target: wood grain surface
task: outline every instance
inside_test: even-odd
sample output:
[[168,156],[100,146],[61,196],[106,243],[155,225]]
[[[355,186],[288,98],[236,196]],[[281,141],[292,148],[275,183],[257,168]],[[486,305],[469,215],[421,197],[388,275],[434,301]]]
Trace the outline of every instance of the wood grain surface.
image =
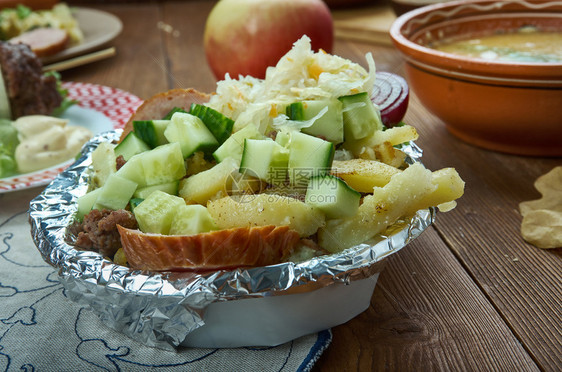
[[[369,309],[354,319],[333,329],[333,342],[314,367],[314,371],[536,371],[562,371],[562,249],[542,250],[525,243],[519,232],[521,217],[518,211],[518,203],[540,197],[533,185],[536,178],[562,163],[560,158],[523,157],[492,152],[468,145],[449,134],[444,124],[424,108],[412,91],[405,121],[417,128],[421,138],[416,142],[424,151],[423,162],[429,168],[455,167],[466,182],[466,191],[455,210],[437,215],[436,223],[419,238],[395,255],[391,256],[377,284]],[[63,80],[88,82],[120,88],[144,98],[174,87],[190,87],[206,92],[213,92],[216,82],[206,62],[202,41],[206,17],[215,3],[211,1],[161,1],[157,2],[94,3],[80,4],[110,12],[121,18],[125,27],[114,43],[118,53],[112,58],[62,72]],[[379,70],[404,74],[404,60],[393,46],[338,39],[333,52],[366,66],[365,53],[372,52]]]

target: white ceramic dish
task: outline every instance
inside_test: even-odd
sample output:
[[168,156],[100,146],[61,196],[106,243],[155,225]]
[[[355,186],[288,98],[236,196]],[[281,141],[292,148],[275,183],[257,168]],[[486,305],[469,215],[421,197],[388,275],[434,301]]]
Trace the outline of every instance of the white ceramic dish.
[[84,35],[84,40],[78,45],[70,47],[55,55],[43,58],[42,61],[44,65],[60,61],[89,52],[108,43],[120,34],[122,27],[122,23],[120,19],[112,14],[94,9],[77,7],[72,9],[75,16]]
[[[68,90],[70,99],[76,100],[80,103],[70,107],[61,117],[70,120],[69,125],[74,125],[86,127],[95,135],[104,132],[123,127],[129,117],[143,101],[141,99],[127,92],[112,88],[98,85],[81,83],[65,82],[64,87]],[[0,178],[0,194],[45,185],[52,181],[55,177],[59,173],[74,161],[72,158],[65,162],[49,168],[34,172],[5,178]]]

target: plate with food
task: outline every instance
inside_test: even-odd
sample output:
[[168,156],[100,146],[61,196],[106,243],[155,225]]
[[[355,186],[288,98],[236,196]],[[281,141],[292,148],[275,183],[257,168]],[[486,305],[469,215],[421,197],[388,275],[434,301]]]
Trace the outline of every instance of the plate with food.
[[61,61],[87,52],[103,46],[115,38],[122,31],[122,23],[119,18],[110,13],[94,9],[79,7],[71,7],[63,2],[51,2],[44,4],[51,6],[44,9],[33,9],[26,6],[24,1],[22,4],[0,10],[0,32],[2,40],[14,43],[23,43],[29,45],[35,54],[41,59],[44,64]]
[[131,114],[143,101],[134,95],[118,89],[94,84],[71,82],[62,82],[61,87],[65,94],[65,102],[74,102],[71,106],[55,116],[43,112],[23,115],[15,119],[0,119],[0,193],[16,191],[48,184],[63,170],[73,162],[83,145],[95,135],[123,127]]
[[376,72],[372,55],[366,54],[368,69],[337,56],[311,50],[310,40],[304,35],[262,80],[249,76],[219,81],[213,95],[189,89],[175,89],[155,95],[141,104],[122,129],[98,135],[84,146],[80,157],[31,202],[29,213],[33,239],[46,261],[58,269],[69,298],[92,309],[104,323],[147,345],[168,348],[184,346],[207,347],[273,346],[344,323],[367,308],[386,258],[400,250],[432,224],[437,211],[450,211],[464,192],[464,183],[453,167],[430,171],[420,162],[421,150],[412,142],[419,136],[414,128],[402,122],[407,98],[407,85],[398,75]]

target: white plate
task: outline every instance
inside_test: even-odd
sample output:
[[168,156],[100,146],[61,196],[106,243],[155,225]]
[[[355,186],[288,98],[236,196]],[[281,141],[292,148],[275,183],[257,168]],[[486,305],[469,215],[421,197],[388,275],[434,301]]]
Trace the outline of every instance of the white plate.
[[[125,125],[130,116],[142,102],[141,99],[127,92],[117,89],[93,84],[66,82],[62,85],[69,91],[69,98],[79,101],[78,105],[70,107],[61,117],[70,120],[69,125],[75,125],[88,128],[94,135],[103,132],[121,128]],[[15,191],[48,184],[59,173],[72,163],[73,159],[69,160],[56,166],[38,171],[0,179],[0,193]]]
[[78,45],[70,47],[55,55],[43,58],[42,61],[44,65],[50,63],[61,61],[96,49],[113,40],[122,31],[122,23],[119,18],[109,13],[93,9],[77,7],[72,7],[73,14],[77,20],[84,35],[84,40]]

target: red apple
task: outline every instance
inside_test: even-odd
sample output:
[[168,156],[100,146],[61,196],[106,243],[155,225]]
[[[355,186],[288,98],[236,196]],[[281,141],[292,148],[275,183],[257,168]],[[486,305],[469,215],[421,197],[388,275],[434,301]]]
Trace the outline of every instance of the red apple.
[[205,52],[210,67],[217,79],[224,79],[225,73],[229,73],[231,77],[236,78],[240,75],[249,75],[263,79],[267,67],[275,65],[282,56],[292,48],[293,43],[306,34],[310,39],[314,51],[322,49],[331,54],[333,43],[333,22],[329,7],[321,0],[221,0],[213,8],[207,20],[204,37]]

